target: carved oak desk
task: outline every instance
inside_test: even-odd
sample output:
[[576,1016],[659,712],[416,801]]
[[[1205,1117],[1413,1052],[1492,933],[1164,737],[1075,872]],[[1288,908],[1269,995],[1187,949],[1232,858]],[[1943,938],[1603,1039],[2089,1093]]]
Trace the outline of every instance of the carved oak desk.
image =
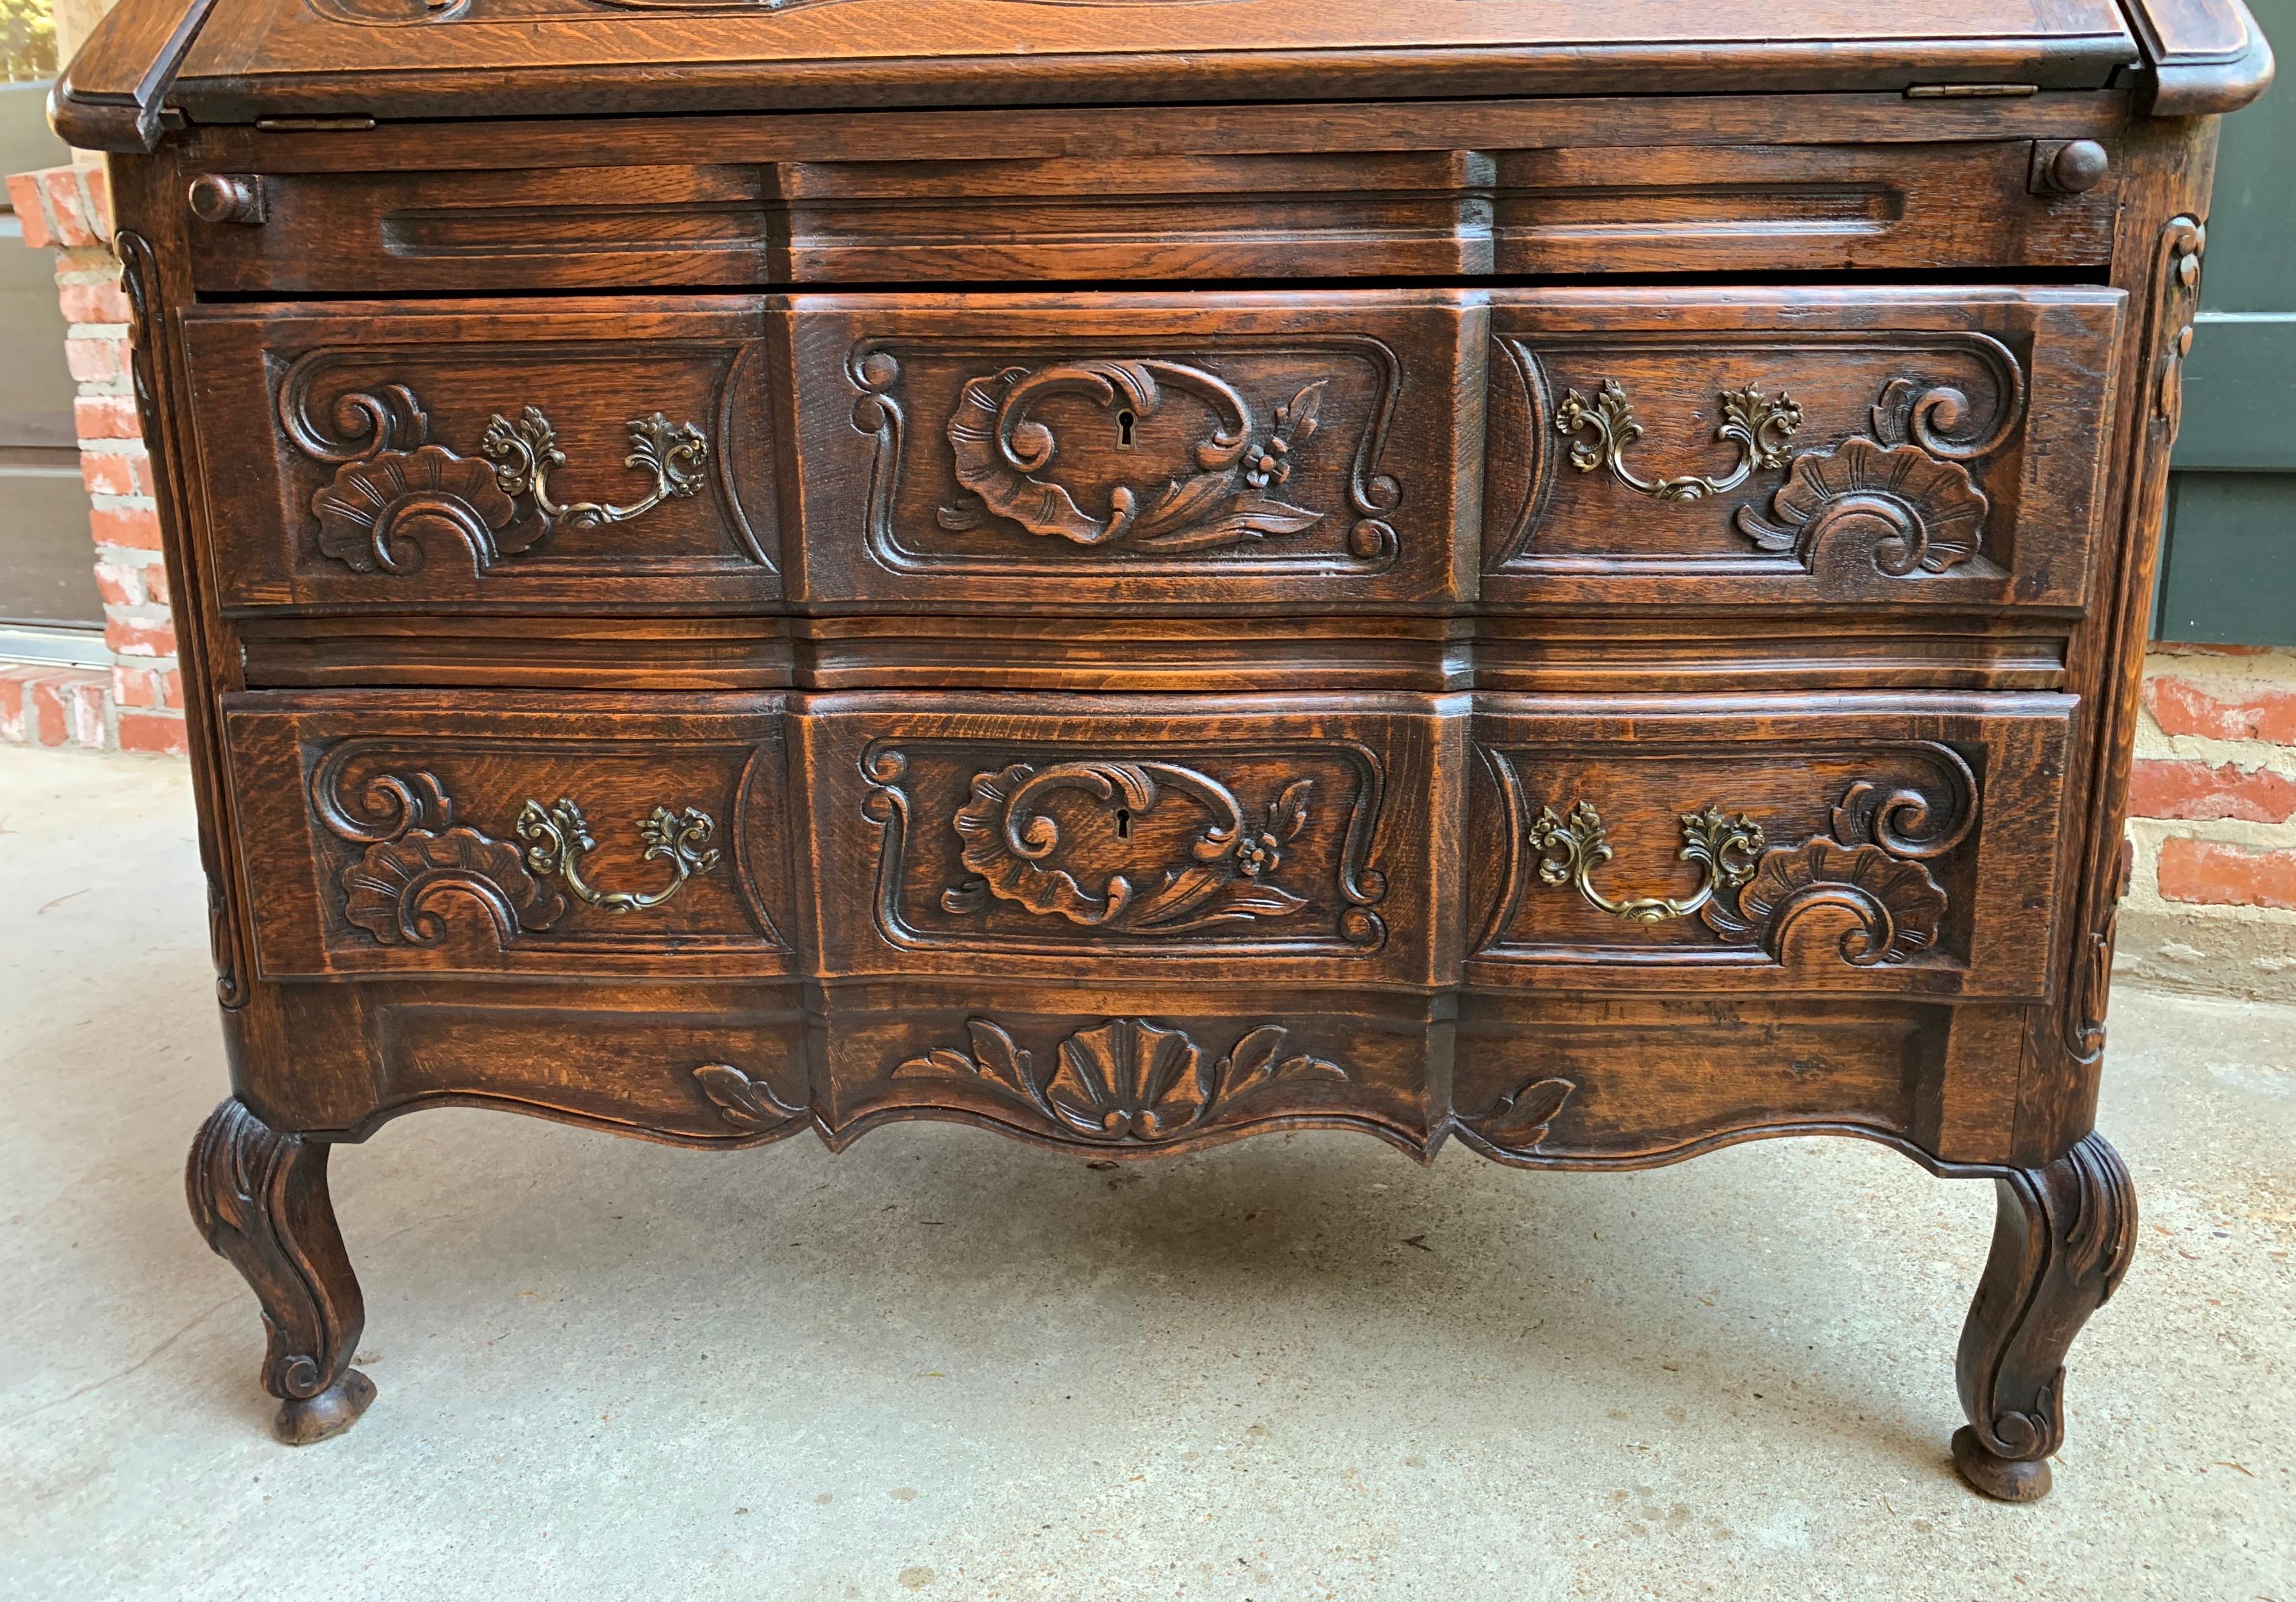
[[1940,1174],[1997,1180],[2000,1225],[1960,1352],[1962,1471],[1996,1497],[2045,1492],[2070,1341],[2128,1267],[2136,1206],[2123,1165],[2093,1128],[2139,653],[2218,113],[2263,88],[2270,56],[2235,0],[1815,0],[1789,11],[1531,0],[125,0],[57,91],[62,131],[109,151],[183,650],[232,1088],[192,1153],[192,1210],[261,1297],[282,1436],[304,1443],[348,1426],[374,1390],[350,1365],[364,1312],[325,1190],[330,1148],[419,1107],[474,1102],[701,1147],[953,1118],[1062,1150],[1148,1157],[1274,1129],[1350,1128],[1427,1159],[1448,1140],[1529,1169],[1650,1165],[1753,1137],[1824,1132],[1881,1140]]

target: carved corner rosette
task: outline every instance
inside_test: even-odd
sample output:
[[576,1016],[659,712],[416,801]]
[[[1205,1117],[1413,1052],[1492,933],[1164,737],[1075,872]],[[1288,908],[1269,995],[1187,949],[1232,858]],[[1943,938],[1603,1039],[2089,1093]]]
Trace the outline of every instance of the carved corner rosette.
[[1792,845],[1772,845],[1754,818],[1710,805],[1680,814],[1682,845],[1676,857],[1699,868],[1701,885],[1689,897],[1611,898],[1595,885],[1591,876],[1614,855],[1597,809],[1580,799],[1563,818],[1550,806],[1526,819],[1521,783],[1503,753],[1486,751],[1518,824],[1511,842],[1507,887],[1494,912],[1487,944],[1513,919],[1523,875],[1514,861],[1526,848],[1537,856],[1538,881],[1551,888],[1568,888],[1597,911],[1622,921],[1650,925],[1695,918],[1723,943],[1759,946],[1773,960],[1783,961],[1789,933],[1804,918],[1823,909],[1849,914],[1853,922],[1837,944],[1841,960],[1855,967],[1897,966],[1935,946],[1948,906],[1948,896],[1924,864],[1954,851],[1976,824],[1978,787],[1964,760],[1948,746],[1922,741],[1917,747],[1940,781],[1935,791],[1859,780],[1849,783],[1831,813],[1832,833]]
[[[1304,374],[1278,392],[1283,398],[1258,404],[1202,361],[1157,357],[1061,357],[1029,364],[1014,361],[964,380],[944,429],[956,494],[934,513],[940,530],[961,535],[998,525],[1119,560],[1172,558],[1283,541],[1336,518],[1346,519],[1345,553],[1357,562],[1381,568],[1394,561],[1399,545],[1389,517],[1402,494],[1395,478],[1369,471],[1379,453],[1394,395],[1395,357],[1382,344],[1354,340],[1382,372],[1382,401],[1350,466],[1345,505],[1316,508],[1287,499],[1295,467],[1320,432],[1331,373]],[[882,342],[865,341],[849,355],[849,373],[859,392],[851,414],[855,428],[876,439],[869,500],[872,544],[887,554],[898,554],[891,532],[906,417],[895,390],[902,376],[900,358]],[[1210,421],[1177,461],[1147,457],[1144,471],[1128,462],[1136,431],[1177,394],[1201,404]],[[1106,438],[1063,437],[1035,413],[1041,402],[1056,396],[1080,397],[1111,416]],[[1063,454],[1103,477],[1125,467],[1103,511],[1086,510],[1053,470]]]
[[894,1065],[890,1078],[953,1078],[984,1089],[1006,1107],[1063,1138],[1113,1144],[1152,1144],[1177,1139],[1244,1108],[1276,1084],[1305,1080],[1349,1081],[1349,1071],[1335,1062],[1294,1047],[1290,1029],[1272,1022],[1250,1028],[1219,1056],[1185,1032],[1138,1018],[1114,1018],[1070,1034],[1046,1058],[1019,1045],[1006,1029],[989,1019],[968,1019],[964,1047],[939,1046]]
[[352,795],[345,784],[352,761],[366,754],[364,742],[346,741],[329,753],[314,772],[309,789],[315,813],[336,837],[364,850],[339,874],[344,919],[382,945],[434,946],[446,939],[454,911],[473,907],[485,914],[499,944],[506,949],[519,936],[545,933],[568,914],[568,895],[604,914],[625,914],[657,908],[718,864],[720,853],[708,846],[717,826],[709,814],[690,807],[678,813],[660,806],[636,825],[645,860],[668,861],[672,878],[659,889],[644,892],[600,889],[583,877],[581,860],[596,846],[578,803],[562,797],[552,806],[525,800],[514,825],[523,846],[455,821],[455,805],[437,776],[426,771],[366,773]]
[[1871,437],[1853,435],[1831,448],[1797,453],[1787,465],[1787,480],[1772,495],[1767,518],[1750,504],[1738,507],[1733,520],[1737,531],[1763,551],[1791,554],[1808,568],[1821,546],[1838,541],[1866,550],[1878,573],[1898,579],[1943,574],[1980,557],[1990,504],[1970,468],[2002,448],[2025,415],[2025,372],[2014,353],[1988,336],[1970,335],[2000,388],[1982,429],[1969,427],[1973,403],[1957,386],[1898,378],[1889,381],[1869,415]]
[[[1316,910],[1317,900],[1292,885],[1292,849],[1309,823],[1316,784],[1308,778],[1289,779],[1262,806],[1250,806],[1227,784],[1198,768],[1160,759],[1086,758],[1044,764],[1018,761],[972,773],[969,798],[949,819],[969,877],[942,890],[939,910],[958,917],[980,914],[1000,902],[1079,929],[1169,943],[1245,926],[1282,927]],[[1169,802],[1192,806],[1204,818],[1176,860],[1160,866],[1152,879],[1114,873],[1095,886],[1059,864],[1062,832],[1043,804],[1058,791],[1081,794],[1100,804],[1119,831]],[[878,923],[888,940],[905,947],[933,944],[909,925],[900,904],[913,802],[904,788],[909,756],[894,743],[881,741],[863,755],[861,768],[873,787],[863,802],[864,815],[884,830],[879,857]],[[1377,764],[1369,752],[1351,745],[1342,750],[1363,776],[1349,817],[1336,879],[1337,935],[1348,946],[1369,952],[1384,944],[1387,926],[1374,909],[1386,893],[1385,875],[1365,862],[1377,813]]]
[[430,419],[409,385],[387,383],[335,392],[324,406],[314,405],[323,380],[345,362],[341,353],[322,350],[299,357],[279,386],[278,412],[288,439],[305,455],[338,470],[310,499],[320,552],[358,573],[406,574],[421,569],[427,536],[444,534],[460,541],[481,576],[504,558],[525,553],[561,529],[632,521],[668,501],[693,497],[703,481],[710,447],[701,429],[691,422],[674,425],[660,412],[627,421],[631,449],[623,465],[652,478],[651,490],[631,503],[558,502],[552,494],[551,476],[568,463],[546,415],[535,406],[523,407],[516,419],[493,415],[473,458],[430,441]]

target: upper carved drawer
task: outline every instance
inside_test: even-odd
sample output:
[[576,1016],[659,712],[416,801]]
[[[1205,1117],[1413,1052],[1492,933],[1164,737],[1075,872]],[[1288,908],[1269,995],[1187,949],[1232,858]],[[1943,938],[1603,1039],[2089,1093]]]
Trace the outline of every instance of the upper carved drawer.
[[380,304],[324,310],[198,308],[183,323],[196,407],[196,446],[220,599],[226,609],[285,604],[412,609],[451,602],[597,607],[748,605],[777,598],[773,437],[762,301],[730,299],[644,304],[576,301],[437,312]]
[[1326,292],[1171,296],[795,297],[791,316],[802,568],[791,573],[791,597],[808,601],[917,607],[1164,603],[1213,609],[1276,603],[1309,611],[1445,604],[1471,597],[1483,309],[1465,296],[1439,293]]
[[2015,603],[2073,608],[2084,602],[2103,507],[2112,351],[2124,298],[2118,290],[1956,289],[1529,290],[1493,296],[1482,594],[1495,605],[1870,605],[1987,608]]
[[[1373,151],[1191,150],[1186,135],[1128,153],[1121,121],[1054,139],[988,141],[964,159],[762,160],[771,135],[717,124],[707,162],[663,160],[694,145],[660,138],[619,164],[554,137],[542,161],[521,162],[513,143],[453,171],[291,171],[276,138],[238,152],[271,171],[217,167],[195,176],[187,192],[194,279],[204,292],[282,293],[959,282],[1165,281],[1671,271],[1739,272],[2095,266],[2109,261],[2117,182],[2103,147],[2084,143],[2085,162],[2055,159],[2066,140],[1999,139],[1919,143],[1605,144],[1601,128],[1581,125],[1567,148],[1397,149],[1391,127]],[[340,161],[340,138],[308,157]],[[1472,138],[1471,113],[1447,136]]]

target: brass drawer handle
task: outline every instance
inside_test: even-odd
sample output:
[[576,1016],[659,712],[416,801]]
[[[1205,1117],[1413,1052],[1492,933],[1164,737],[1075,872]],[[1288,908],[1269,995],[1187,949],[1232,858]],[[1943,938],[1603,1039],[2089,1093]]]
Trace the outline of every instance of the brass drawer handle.
[[517,420],[492,415],[480,444],[484,461],[430,441],[430,418],[413,388],[391,381],[314,397],[314,385],[343,359],[343,353],[323,350],[300,358],[283,381],[276,409],[288,437],[303,455],[338,470],[311,498],[321,553],[360,573],[412,574],[424,564],[426,539],[459,539],[481,575],[504,558],[524,553],[564,527],[588,527],[629,521],[670,500],[691,498],[701,486],[711,450],[703,431],[691,421],[674,425],[660,412],[626,423],[632,447],[624,465],[652,475],[652,491],[627,504],[554,502],[549,492],[549,477],[567,462],[548,418],[536,406],[523,407]]
[[529,495],[552,530],[568,525],[588,527],[632,520],[669,499],[690,497],[699,486],[709,447],[701,430],[691,422],[673,426],[660,412],[627,422],[633,449],[624,465],[653,474],[652,492],[627,505],[592,503],[554,503],[548,495],[547,478],[552,470],[565,464],[566,457],[556,446],[553,427],[539,408],[527,406],[515,424],[499,414],[493,417],[480,444],[481,454],[493,462],[497,483],[505,496]]
[[1650,480],[1640,478],[1626,464],[1625,453],[1644,433],[1621,385],[1607,379],[1592,402],[1575,389],[1568,390],[1556,413],[1555,429],[1565,437],[1585,434],[1591,437],[1573,440],[1570,454],[1572,465],[1584,473],[1606,467],[1616,478],[1638,494],[1660,501],[1691,501],[1726,493],[1745,483],[1756,468],[1775,469],[1786,462],[1786,442],[1803,421],[1800,406],[1783,392],[1773,399],[1753,387],[1721,394],[1722,421],[1714,433],[1717,442],[1736,445],[1740,458],[1731,473],[1720,478],[1690,475]]
[[579,860],[595,847],[580,808],[572,799],[562,797],[553,807],[529,799],[515,823],[518,836],[526,842],[525,866],[545,880],[555,877],[583,903],[603,911],[619,913],[656,908],[674,897],[693,876],[709,873],[718,863],[720,853],[708,846],[717,827],[710,814],[691,807],[678,814],[660,806],[637,825],[646,860],[665,859],[671,864],[674,879],[657,892],[603,891],[582,879]]
[[1567,823],[1550,808],[1543,808],[1529,831],[1530,845],[1543,855],[1538,870],[1542,882],[1551,887],[1574,886],[1588,904],[1612,917],[1648,925],[1691,917],[1726,889],[1734,889],[1751,881],[1767,842],[1763,830],[1743,813],[1733,820],[1713,806],[1680,815],[1684,843],[1678,859],[1701,864],[1703,882],[1696,894],[1685,901],[1653,896],[1613,903],[1592,885],[1591,874],[1611,859],[1613,852],[1596,809],[1582,799],[1573,806]]

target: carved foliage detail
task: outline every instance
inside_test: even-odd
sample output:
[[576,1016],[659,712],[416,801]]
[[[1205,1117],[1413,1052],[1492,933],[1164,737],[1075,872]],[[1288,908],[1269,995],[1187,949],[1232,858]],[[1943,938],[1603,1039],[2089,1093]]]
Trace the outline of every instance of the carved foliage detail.
[[281,384],[277,407],[287,437],[304,455],[338,470],[310,500],[320,552],[358,573],[410,574],[422,567],[427,537],[444,534],[462,542],[481,575],[505,556],[524,553],[556,530],[631,520],[668,500],[688,498],[697,491],[709,454],[708,441],[693,424],[672,425],[660,412],[628,421],[632,450],[624,465],[652,476],[650,493],[626,506],[582,501],[561,505],[550,495],[549,476],[567,461],[543,412],[528,405],[515,421],[495,414],[480,443],[480,461],[430,442],[430,420],[412,388],[396,382],[336,394],[322,419],[312,406],[316,381],[339,360],[335,353],[320,350],[297,360]]
[[749,1132],[763,1132],[779,1129],[807,1116],[807,1109],[783,1102],[765,1079],[752,1076],[731,1064],[713,1063],[694,1067],[692,1076],[727,1124]]
[[[1319,507],[1297,503],[1286,491],[1300,457],[1318,435],[1332,376],[1308,371],[1258,402],[1202,362],[1145,356],[1073,356],[1029,364],[1013,363],[964,380],[944,429],[959,495],[934,513],[939,529],[962,535],[999,522],[1037,536],[1119,557],[1168,557],[1251,545],[1302,534],[1333,517],[1348,518],[1345,552],[1358,561],[1384,565],[1397,555],[1397,535],[1386,519],[1401,495],[1393,478],[1367,473],[1384,429],[1384,406],[1367,429],[1350,466],[1346,504]],[[849,356],[849,372],[861,392],[852,411],[853,425],[878,440],[871,496],[872,539],[882,544],[890,518],[906,419],[896,390],[903,378],[902,358],[881,344],[868,341]],[[1128,462],[1134,431],[1181,395],[1202,406],[1208,423],[1177,462],[1151,454],[1109,490],[1105,510],[1083,507],[1055,470],[1062,457],[1101,472]],[[1081,398],[1109,414],[1108,445],[1059,434],[1036,413],[1041,403],[1060,396]],[[1349,342],[1349,354],[1381,368],[1386,405],[1392,405],[1394,355],[1374,341]]]
[[[964,842],[963,862],[980,877],[944,892],[941,905],[952,913],[972,911],[987,895],[1084,926],[1148,933],[1187,933],[1218,925],[1287,917],[1307,909],[1310,902],[1275,883],[1284,848],[1307,824],[1312,781],[1294,781],[1267,805],[1262,824],[1247,828],[1242,804],[1229,789],[1198,771],[1171,764],[1089,762],[1059,764],[1041,770],[1022,763],[973,776],[972,803],[956,813],[953,827]],[[1160,882],[1143,889],[1119,873],[1095,893],[1062,869],[1043,865],[1059,849],[1059,828],[1036,806],[1050,791],[1081,790],[1133,817],[1154,811],[1167,789],[1183,795],[1206,813],[1209,821],[1189,841],[1187,862],[1167,869]]]
[[1289,1030],[1272,1023],[1250,1029],[1218,1058],[1188,1034],[1141,1018],[1114,1018],[1062,1039],[1048,1066],[990,1019],[968,1019],[965,1048],[936,1047],[894,1067],[893,1077],[952,1076],[974,1082],[1070,1136],[1097,1141],[1149,1144],[1194,1130],[1276,1083],[1304,1079],[1348,1080],[1348,1071],[1332,1061],[1291,1048]]
[[1529,1156],[1546,1140],[1554,1121],[1578,1087],[1575,1081],[1557,1076],[1528,1080],[1511,1093],[1500,1097],[1482,1115],[1457,1120],[1470,1144],[1497,1156]]
[[[972,772],[967,800],[948,817],[968,877],[940,889],[938,910],[960,918],[982,914],[1002,903],[1084,930],[1174,944],[1252,926],[1293,943],[1327,938],[1310,927],[1308,914],[1336,909],[1336,934],[1350,947],[1372,951],[1385,942],[1386,925],[1374,909],[1388,893],[1385,874],[1365,863],[1378,816],[1380,777],[1376,758],[1357,745],[1316,748],[1316,757],[1337,756],[1357,775],[1357,791],[1346,809],[1336,869],[1326,884],[1302,879],[1299,854],[1316,805],[1316,781],[1297,775],[1273,781],[1274,794],[1249,803],[1226,782],[1197,767],[1170,761],[1092,756],[1042,764],[1024,761]],[[908,750],[881,741],[864,754],[860,766],[873,786],[861,805],[864,815],[884,830],[878,860],[878,926],[886,938],[903,947],[935,944],[903,915],[906,853],[913,827]],[[1133,830],[1168,806],[1201,821],[1184,833],[1157,830],[1163,854],[1148,870],[1086,867],[1080,853],[1062,862],[1071,846],[1046,803],[1063,794],[1095,802],[1117,840],[1133,840]]]

